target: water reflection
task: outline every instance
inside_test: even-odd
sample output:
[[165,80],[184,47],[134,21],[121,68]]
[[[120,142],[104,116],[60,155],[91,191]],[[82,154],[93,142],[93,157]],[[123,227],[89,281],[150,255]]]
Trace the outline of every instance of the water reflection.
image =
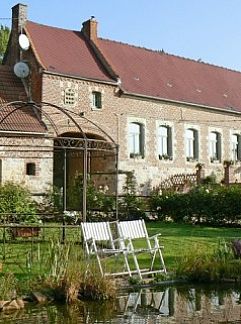
[[241,323],[241,288],[232,286],[226,287],[219,287],[187,286],[159,287],[155,289],[144,289],[129,293],[123,293],[115,300],[102,303],[90,302],[81,302],[76,305],[70,307],[58,305],[38,306],[32,306],[18,312],[4,313],[0,313],[0,323],[55,323],[64,323],[68,324],[83,323],[135,323],[139,324],[172,323]]

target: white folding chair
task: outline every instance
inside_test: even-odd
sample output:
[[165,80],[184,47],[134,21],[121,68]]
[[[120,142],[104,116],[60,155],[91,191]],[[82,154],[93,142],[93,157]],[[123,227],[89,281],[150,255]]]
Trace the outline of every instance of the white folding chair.
[[[130,269],[128,259],[128,255],[127,257],[128,252],[124,245],[120,243],[121,239],[120,238],[114,239],[111,230],[109,222],[82,222],[81,226],[83,237],[83,241],[85,250],[88,256],[94,255],[97,259],[98,265],[102,276],[111,275],[118,275],[127,274],[132,275]],[[113,255],[116,256],[120,254],[123,256],[127,271],[111,273],[104,272],[102,265],[101,259],[104,257]]]
[[[159,236],[162,234],[157,234],[153,236],[149,237],[144,220],[135,220],[133,221],[121,221],[117,223],[118,232],[120,237],[126,242],[126,248],[133,253],[135,264],[139,276],[141,279],[143,275],[147,275],[156,273],[160,273],[162,272],[166,274],[166,269],[161,249],[164,247],[159,244]],[[150,254],[151,258],[151,263],[149,269],[141,269],[138,262],[137,258],[137,254],[142,253],[146,253],[146,252]],[[145,239],[145,246],[138,248],[134,247],[134,241],[138,239]],[[155,260],[159,255],[159,264],[158,269],[154,270],[154,266]]]

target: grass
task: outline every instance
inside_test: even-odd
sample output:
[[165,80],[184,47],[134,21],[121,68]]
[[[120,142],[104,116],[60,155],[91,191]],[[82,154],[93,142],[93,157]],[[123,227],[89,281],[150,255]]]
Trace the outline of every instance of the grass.
[[217,247],[219,243],[222,239],[229,241],[235,238],[241,238],[241,228],[216,228],[204,226],[184,224],[163,223],[157,222],[151,222],[147,223],[147,227],[149,235],[153,235],[157,233],[161,233],[160,241],[164,246],[163,254],[166,266],[169,271],[174,271],[179,263],[183,258],[186,255],[190,252],[192,255],[196,248],[203,251],[207,254],[211,254]]
[[[200,250],[207,255],[213,253],[221,239],[228,241],[235,238],[241,238],[241,228],[216,228],[204,226],[184,224],[165,223],[157,222],[147,222],[147,229],[150,236],[161,232],[160,243],[164,245],[163,255],[167,269],[171,272],[176,270],[177,266],[187,254],[195,254],[195,250]],[[2,273],[12,272],[21,280],[31,275],[35,276],[39,274],[45,273],[50,255],[51,250],[49,242],[23,242],[19,239],[12,243],[0,244],[0,261],[2,264]],[[55,240],[61,239],[62,231],[56,228],[46,228],[44,231],[44,238]],[[68,229],[66,232],[66,240],[69,241],[75,240],[80,242],[80,233],[79,229]],[[139,259],[141,263],[141,265],[145,267],[149,265],[149,261],[147,255],[141,255]],[[112,265],[116,266],[122,262],[115,259]],[[77,252],[81,249],[81,245],[77,245],[73,247]],[[138,241],[136,245],[141,246],[142,241]],[[2,258],[5,254],[5,260]]]

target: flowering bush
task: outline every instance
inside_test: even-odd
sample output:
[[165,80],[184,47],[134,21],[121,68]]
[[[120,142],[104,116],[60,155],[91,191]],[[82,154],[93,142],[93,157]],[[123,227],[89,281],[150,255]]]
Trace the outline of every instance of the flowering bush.
[[160,220],[164,220],[168,217],[177,222],[204,223],[216,225],[238,224],[241,219],[241,187],[237,186],[230,187],[216,186],[198,186],[186,193],[168,193],[161,195],[152,195],[150,202],[151,208],[157,212]]

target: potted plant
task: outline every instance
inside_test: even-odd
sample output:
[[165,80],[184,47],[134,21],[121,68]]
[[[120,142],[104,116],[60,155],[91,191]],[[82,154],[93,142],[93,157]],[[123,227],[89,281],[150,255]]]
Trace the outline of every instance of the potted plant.
[[39,236],[40,230],[42,229],[38,226],[42,223],[38,215],[37,215],[36,212],[32,213],[17,215],[17,220],[15,224],[13,224],[17,226],[12,226],[10,229],[11,234],[13,238],[20,237],[26,237],[24,238],[30,237],[34,237]]
[[172,156],[171,156],[167,154],[161,154],[163,155],[159,154],[159,160],[172,160]]

